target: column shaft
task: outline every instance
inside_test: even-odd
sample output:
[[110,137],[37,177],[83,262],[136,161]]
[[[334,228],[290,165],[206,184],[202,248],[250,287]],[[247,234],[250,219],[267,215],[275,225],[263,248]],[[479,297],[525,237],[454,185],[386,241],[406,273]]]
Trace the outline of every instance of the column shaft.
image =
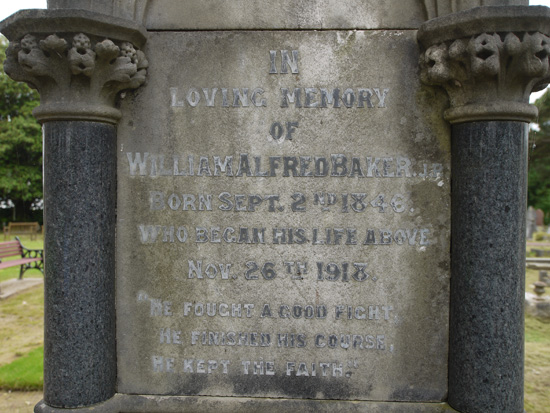
[[116,127],[109,124],[81,121],[52,121],[44,124],[45,244],[46,265],[45,270],[45,311],[44,400],[51,407],[74,407],[90,405],[106,400],[114,395],[116,382],[115,297],[115,260],[116,184]]
[[449,386],[449,405],[462,412],[523,412],[524,304],[525,252],[525,208],[527,160],[527,124],[522,122],[504,121],[484,121],[452,125],[452,262],[450,325]]

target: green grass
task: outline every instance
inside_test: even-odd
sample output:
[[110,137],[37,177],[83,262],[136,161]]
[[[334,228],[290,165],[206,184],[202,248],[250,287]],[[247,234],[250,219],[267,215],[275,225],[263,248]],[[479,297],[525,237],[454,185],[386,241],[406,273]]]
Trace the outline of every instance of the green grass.
[[[550,387],[550,320],[541,320],[526,313],[525,320],[525,400],[524,407],[527,413],[550,413],[550,394],[548,390]],[[539,274],[537,270],[528,269],[526,272],[526,291],[533,293],[532,284],[539,279]],[[547,247],[531,247],[533,248],[548,249]],[[550,293],[550,288],[547,287],[546,294]]]
[[[43,249],[43,240],[41,235],[39,235],[37,240],[33,240],[31,241],[29,236],[19,237],[24,247],[31,249]],[[0,282],[19,277],[20,270],[20,266],[14,266],[0,271]],[[33,269],[25,271],[24,277],[40,277],[43,275],[39,270]],[[16,257],[12,257],[3,259],[4,262],[15,259],[20,258],[20,256]],[[12,236],[10,240],[14,240],[16,238]],[[2,237],[0,242],[4,242]]]
[[43,287],[40,286],[11,297],[5,300],[0,301],[0,390],[41,390],[43,385],[43,308],[44,304]]
[[43,286],[39,286],[4,300],[0,301],[0,366],[8,364],[19,358],[22,354],[26,354],[31,351],[43,345],[43,313],[44,303]]
[[542,343],[548,345],[550,349],[550,320],[542,320],[538,318],[533,317],[529,315],[526,315],[525,320],[525,341],[528,343]]
[[524,407],[527,413],[546,413],[550,412],[550,394],[548,390],[550,387],[550,322],[541,320],[526,314],[525,323],[525,399]]
[[0,367],[0,389],[9,390],[21,390],[25,391],[34,390],[41,390],[43,386],[43,346],[35,349],[11,363]]

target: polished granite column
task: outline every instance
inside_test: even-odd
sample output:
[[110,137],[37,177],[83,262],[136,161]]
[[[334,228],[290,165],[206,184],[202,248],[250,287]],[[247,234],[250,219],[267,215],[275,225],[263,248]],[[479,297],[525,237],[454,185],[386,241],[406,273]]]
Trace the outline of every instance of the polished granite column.
[[449,374],[449,404],[460,411],[473,412],[523,412],[524,316],[523,307],[525,290],[525,224],[527,153],[527,123],[512,121],[477,121],[452,125],[452,251]]
[[115,105],[118,91],[138,88],[145,80],[147,61],[140,49],[146,41],[146,31],[136,23],[86,11],[66,9],[62,10],[27,10],[16,13],[0,24],[0,29],[10,40],[4,67],[7,74],[15,80],[24,81],[39,90],[42,104],[34,110],[34,115],[43,124],[44,150],[45,287],[44,401],[36,406],[35,411],[47,411],[95,405],[111,398],[116,392],[115,266],[116,186],[116,124],[122,115]]
[[44,202],[46,263],[45,274],[45,367],[44,374],[45,388],[44,399],[48,405],[61,407],[94,404],[114,396],[116,380],[115,291],[116,161],[116,130],[114,125],[98,122],[76,121],[52,121],[44,123]]
[[449,96],[450,106],[445,112],[445,119],[452,124],[452,179],[451,284],[448,403],[459,412],[500,413],[523,413],[524,317],[523,309],[525,282],[525,220],[527,177],[527,151],[528,123],[537,117],[537,108],[527,102],[531,91],[542,88],[549,80],[550,11],[547,7],[497,6],[480,7],[430,20],[420,27],[418,38],[421,48],[421,78],[425,84],[443,87]]

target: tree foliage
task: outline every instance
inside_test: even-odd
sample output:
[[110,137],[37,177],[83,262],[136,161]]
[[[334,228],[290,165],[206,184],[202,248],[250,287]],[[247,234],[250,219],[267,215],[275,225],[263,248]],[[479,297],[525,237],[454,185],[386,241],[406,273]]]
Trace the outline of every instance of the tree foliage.
[[538,130],[530,130],[528,184],[528,204],[538,209],[542,209],[545,213],[545,222],[550,224],[550,92],[547,90],[535,103],[539,110],[539,116],[537,122]]
[[[3,64],[0,73],[0,201],[7,202],[11,201],[15,206],[15,221],[25,221],[36,219],[30,207],[42,198],[42,151],[41,128],[32,115],[32,111],[39,103],[38,93],[30,88],[26,84],[13,81],[3,72]],[[3,36],[0,40],[0,56],[4,59],[7,41]]]

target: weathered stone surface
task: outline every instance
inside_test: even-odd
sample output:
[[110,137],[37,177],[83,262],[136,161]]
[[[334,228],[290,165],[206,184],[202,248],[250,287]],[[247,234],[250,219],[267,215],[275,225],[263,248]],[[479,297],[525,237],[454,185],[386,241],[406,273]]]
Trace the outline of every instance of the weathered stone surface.
[[389,413],[448,413],[457,412],[445,403],[368,402],[325,401],[289,399],[249,398],[235,397],[227,398],[217,397],[153,396],[116,394],[114,397],[104,403],[84,409],[58,409],[47,406],[44,402],[38,403],[35,409],[35,413],[89,413],[93,412],[110,413],[157,413],[161,411],[165,413],[178,413],[184,411],[191,411],[195,413],[208,413],[214,411],[222,413],[232,413],[237,411],[244,413],[255,413],[259,411],[268,413],[291,412],[296,411],[310,413],[380,412]]
[[114,103],[120,91],[139,87],[145,80],[147,61],[139,48],[146,41],[145,30],[136,23],[82,10],[28,10],[19,12],[0,23],[0,29],[10,41],[4,66],[6,73],[16,80],[22,81],[39,90],[42,104],[33,111],[36,118],[44,123],[45,288],[44,401],[50,406],[64,408],[87,406],[105,401],[115,394],[116,372],[115,303],[114,297],[115,275],[116,171],[116,130],[114,125],[121,115]]
[[[522,292],[525,166],[524,130],[518,122],[476,122],[489,119],[528,121],[536,114],[526,101],[530,91],[548,82],[548,40],[550,15],[546,9],[486,7],[445,16],[481,4],[477,1],[263,1],[167,1],[51,0],[49,12],[21,12],[0,26],[12,41],[5,66],[12,76],[39,88],[44,106],[35,113],[41,120],[82,119],[116,124],[121,115],[114,103],[120,90],[136,88],[145,81],[146,54],[152,63],[149,83],[133,95],[122,95],[122,120],[115,145],[113,125],[55,121],[46,125],[47,251],[46,336],[45,402],[37,405],[36,412],[72,411],[58,407],[88,406],[78,411],[126,412],[185,411],[376,411],[436,412],[453,411],[445,401],[462,411],[522,411]],[[452,105],[445,118],[452,123],[471,123],[453,127],[453,251],[450,255],[450,130],[443,121],[444,95],[420,84],[417,66],[420,57],[423,82],[445,87]],[[116,217],[116,358],[115,362],[114,245]],[[493,0],[484,5],[525,4],[525,0]],[[115,162],[118,169],[117,210],[113,191]]]
[[121,116],[120,111],[114,105],[120,91],[139,87],[144,82],[148,62],[140,48],[145,40],[145,33],[142,27],[132,22],[81,10],[25,10],[17,13],[2,22],[0,29],[10,40],[4,65],[5,72],[13,79],[26,82],[41,93],[41,105],[32,112],[41,123],[48,120],[85,120],[111,123],[115,124]]
[[528,239],[532,239],[534,234],[537,230],[536,219],[536,210],[531,206],[527,208],[526,215],[526,238]]
[[485,120],[511,120],[527,122],[533,121],[538,113],[535,106],[529,104],[529,93],[544,88],[550,80],[550,9],[546,7],[496,7],[477,8],[431,20],[423,24],[418,32],[418,39],[424,49],[420,61],[423,83],[442,86],[448,92],[451,107],[445,112],[445,118],[451,123],[471,122]]
[[535,283],[534,290],[535,294],[530,292],[526,292],[525,297],[525,311],[532,316],[547,320],[550,320],[550,298],[548,295],[544,295],[544,289],[547,285],[547,283],[543,281],[539,281]]
[[423,21],[474,7],[498,5],[528,5],[528,0],[463,0],[458,2],[451,0],[387,0],[382,2],[374,0],[349,0],[345,2],[337,0],[309,0],[305,1],[281,0],[274,2],[263,0],[211,0],[206,4],[200,0],[187,0],[183,7],[180,0],[131,0],[117,1],[103,0],[91,2],[87,0],[49,0],[48,7],[54,9],[84,9],[137,21],[143,24],[150,30],[203,30],[298,29],[416,29]]
[[[108,15],[98,13],[85,7],[79,8],[70,8],[70,10],[56,10],[51,8],[45,9],[20,10],[1,22],[0,29],[5,36],[16,40],[29,33],[37,34],[67,32],[85,32],[92,36],[109,37],[133,43],[138,47],[142,47],[146,41],[147,33],[144,27],[138,23]],[[95,4],[100,2],[92,2]]]
[[540,209],[537,209],[536,212],[536,226],[544,226],[544,211]]
[[[118,161],[117,264],[118,392],[137,394],[239,396],[356,400],[442,401],[447,393],[447,330],[449,282],[449,131],[436,110],[422,111],[422,105],[441,107],[442,97],[421,88],[417,74],[417,52],[413,31],[396,31],[151,33],[145,51],[152,63],[147,84],[121,106],[126,116],[119,124]],[[323,88],[341,91],[337,106],[322,100]],[[297,69],[288,63],[286,75],[282,73],[281,55],[293,61],[297,51]],[[232,156],[231,172],[219,165]],[[284,87],[296,95],[283,102]],[[248,335],[239,345],[238,332]],[[193,175],[188,174],[191,155]]]

